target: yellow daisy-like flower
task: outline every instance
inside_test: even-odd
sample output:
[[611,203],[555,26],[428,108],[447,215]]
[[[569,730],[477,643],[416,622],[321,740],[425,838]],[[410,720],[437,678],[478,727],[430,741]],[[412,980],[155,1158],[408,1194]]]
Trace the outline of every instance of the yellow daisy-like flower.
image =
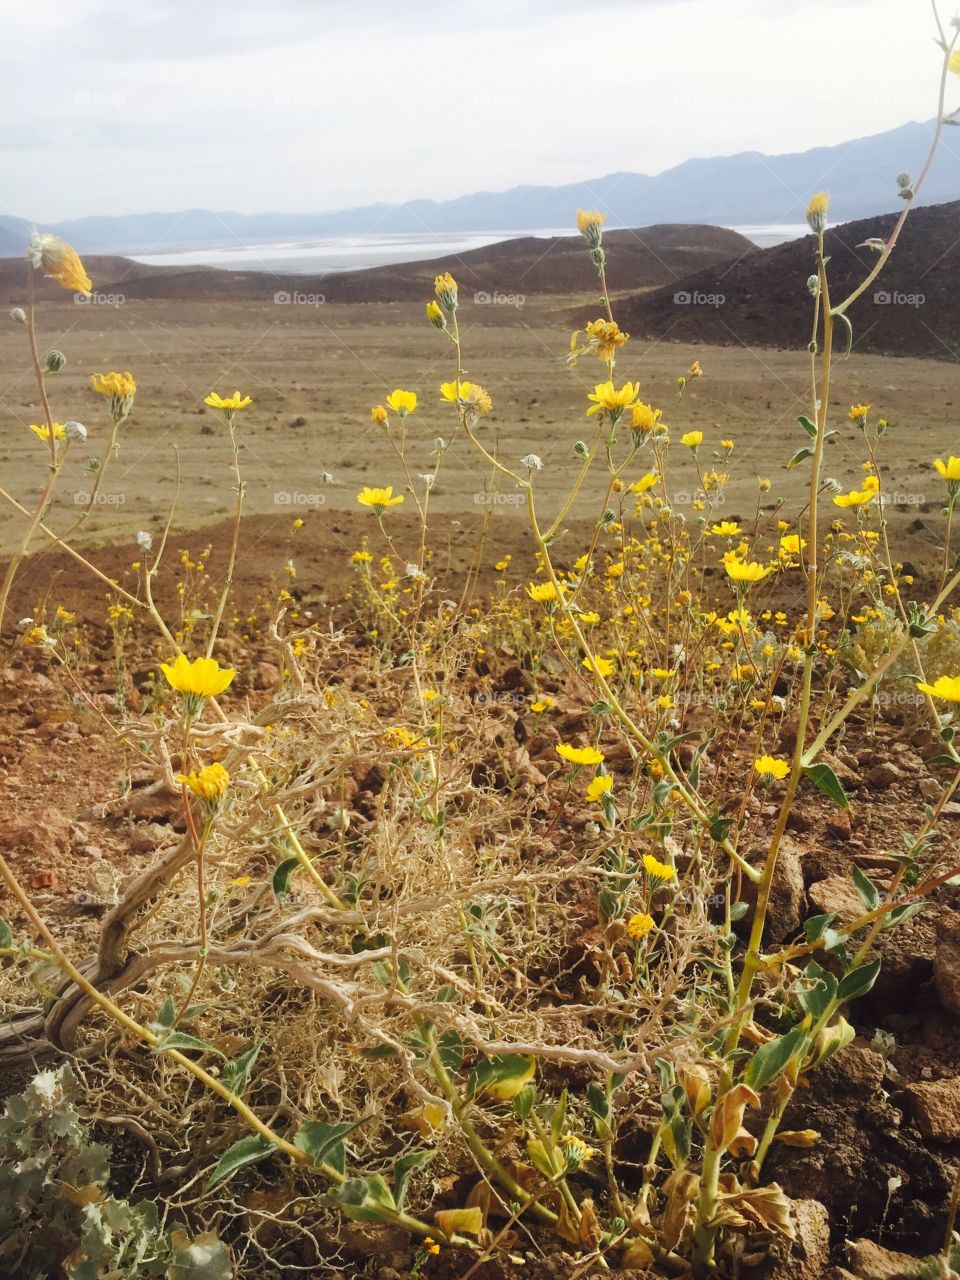
[[945,480],[949,482],[960,482],[960,458],[950,455],[946,462],[939,458],[935,459],[933,465],[939,475]]
[[435,1256],[439,1254],[441,1250],[440,1244],[431,1237],[426,1235],[423,1240],[422,1246],[425,1252],[431,1255]]
[[596,385],[594,392],[588,394],[588,399],[594,402],[593,407],[587,410],[587,416],[605,412],[616,418],[633,405],[639,393],[640,384],[628,382],[617,390],[612,380]]
[[203,403],[209,406],[220,410],[230,416],[253,403],[251,397],[242,395],[239,390],[235,390],[232,396],[222,397],[212,390],[204,399]]
[[545,604],[554,602],[559,599],[558,593],[556,588],[552,582],[546,582],[542,583],[532,583],[528,585],[526,589],[529,597],[536,602]]
[[597,775],[589,784],[586,789],[585,795],[587,800],[593,803],[601,802],[606,795],[611,793],[613,785],[613,778],[608,775]]
[[754,769],[765,781],[781,780],[789,774],[791,766],[787,761],[767,755],[763,755],[755,760]]
[[229,786],[230,778],[228,771],[219,762],[202,767],[199,771],[192,771],[187,774],[178,774],[176,780],[193,792],[200,800],[216,802],[220,800]]
[[659,481],[659,477],[654,473],[648,473],[628,486],[628,491],[639,496],[651,490]]
[[724,559],[724,568],[729,578],[735,583],[751,585],[760,581],[771,572],[771,568],[756,562],[740,560],[732,556]]
[[426,303],[426,314],[430,323],[441,329],[446,328],[446,322],[440,305],[434,300],[431,300]]
[[351,554],[351,562],[359,564],[372,562],[373,558],[372,554],[365,550],[358,550]]
[[590,1146],[581,1138],[568,1132],[562,1135],[561,1140],[566,1166],[570,1169],[576,1169],[598,1154],[596,1149]]
[[418,400],[416,393],[397,388],[386,399],[387,405],[402,418],[414,412],[416,408]]
[[815,233],[822,234],[826,226],[826,221],[829,205],[829,192],[821,191],[812,197],[807,207],[806,214],[808,224]]
[[451,312],[457,308],[458,302],[458,286],[451,274],[447,271],[438,275],[435,279],[435,291],[437,299],[443,308]]
[[643,865],[650,880],[669,881],[676,878],[676,870],[672,865],[661,862],[652,854],[645,854],[642,859]]
[[697,449],[703,440],[703,433],[697,429],[686,433],[681,436],[680,443],[691,449]]
[[862,426],[865,422],[870,410],[871,405],[861,404],[855,404],[850,407],[848,416],[851,421],[858,425]]
[[483,387],[469,381],[462,381],[458,384],[454,382],[441,384],[440,391],[443,398],[449,402],[466,406],[475,409],[477,413],[482,415],[488,413],[492,407],[492,399]]
[[853,490],[845,494],[835,495],[833,499],[834,505],[845,509],[855,507],[866,506],[876,498],[879,486],[874,477],[867,477],[863,490]]
[[62,288],[87,296],[92,292],[92,284],[80,258],[73,247],[55,235],[38,235],[34,233],[28,253],[29,258],[35,268],[42,270],[47,277],[55,280]]
[[616,668],[614,662],[599,655],[595,657],[585,657],[582,661],[582,666],[592,672],[605,678],[611,676]]
[[571,337],[569,362],[573,363],[577,357],[586,354],[608,361],[614,357],[619,348],[629,340],[629,335],[621,330],[615,321],[600,318],[587,324],[583,334],[584,339],[581,343],[581,332],[577,330]]
[[392,486],[385,487],[365,487],[357,496],[358,503],[374,510],[379,514],[392,507],[404,502],[404,495],[394,495]]
[[960,703],[960,675],[951,677],[945,676],[939,677],[932,685],[918,681],[916,686],[919,690],[932,696],[953,703]]
[[796,534],[789,534],[781,536],[779,543],[781,556],[787,556],[798,555],[807,545],[806,540]]
[[731,537],[739,535],[741,531],[740,525],[732,521],[722,521],[710,527],[709,532],[715,536],[726,537]]
[[578,210],[576,220],[578,229],[584,237],[591,250],[600,250],[603,225],[608,215],[595,211]]
[[632,415],[631,426],[634,431],[640,433],[646,433],[662,425],[661,423],[662,409],[655,409],[651,406],[643,402],[638,402],[632,406]]
[[132,374],[112,372],[105,375],[98,373],[91,375],[91,384],[94,391],[110,400],[110,409],[115,422],[119,423],[127,417],[132,409],[137,390],[137,384]]
[[[46,424],[38,425],[30,424],[29,429],[40,439],[45,442],[49,442],[50,436],[50,427]],[[52,423],[54,441],[63,441],[66,437],[66,432],[64,426],[57,422]]]
[[161,664],[161,669],[169,685],[183,696],[199,699],[218,696],[225,691],[234,679],[236,672],[234,668],[221,668],[214,658],[199,657],[190,662],[184,654],[179,654],[172,665]]
[[634,941],[640,941],[651,932],[654,927],[654,920],[652,916],[643,912],[632,915],[627,924],[627,936]]
[[603,752],[593,747],[578,748],[566,743],[556,744],[555,750],[560,757],[572,764],[579,766],[586,766],[602,764],[604,758]]
[[370,413],[371,419],[378,425],[384,425],[388,420],[388,414],[386,408],[379,404],[371,408]]

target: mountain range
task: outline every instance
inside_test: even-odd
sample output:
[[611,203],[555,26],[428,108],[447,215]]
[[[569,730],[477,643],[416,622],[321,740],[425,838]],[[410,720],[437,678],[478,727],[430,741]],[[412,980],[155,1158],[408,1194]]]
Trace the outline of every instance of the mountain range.
[[[521,232],[569,225],[577,208],[596,208],[609,214],[609,228],[680,222],[736,226],[803,223],[805,205],[815,190],[831,189],[831,220],[851,220],[900,208],[896,178],[901,171],[917,174],[925,159],[936,123],[912,122],[880,134],[797,153],[769,156],[753,151],[715,158],[693,158],[654,176],[626,171],[561,186],[518,186],[502,192],[479,192],[443,201],[421,199],[398,204],[378,203],[330,212],[245,214],[200,209],[80,218],[41,228],[61,235],[82,252],[138,254],[341,236],[400,235],[479,231]],[[958,173],[949,135],[923,191],[921,203],[947,202],[958,197]],[[24,251],[32,224],[26,219],[0,216],[0,256],[17,256]]]

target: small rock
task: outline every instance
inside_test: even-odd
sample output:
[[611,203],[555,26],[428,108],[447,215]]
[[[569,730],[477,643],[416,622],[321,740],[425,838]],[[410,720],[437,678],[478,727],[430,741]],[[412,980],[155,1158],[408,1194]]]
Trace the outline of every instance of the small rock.
[[870,768],[865,775],[866,784],[872,789],[879,790],[893,785],[903,779],[904,775],[902,770],[890,760],[884,760]]
[[[771,887],[771,893],[764,933],[765,942],[781,942],[799,929],[805,915],[806,899],[800,845],[786,835],[782,841]],[[744,919],[748,923],[752,922],[753,910],[756,900],[756,886],[747,881],[742,892],[743,899],[751,904],[751,910]]]
[[783,1237],[776,1237],[766,1259],[757,1266],[744,1268],[743,1274],[751,1280],[820,1280],[829,1262],[830,1238],[828,1214],[823,1204],[816,1200],[805,1199],[792,1202],[791,1211],[796,1239],[792,1242]]
[[280,682],[280,672],[278,667],[273,663],[262,661],[257,664],[254,675],[254,688],[260,690],[268,690],[276,688]]
[[831,812],[827,820],[827,831],[839,839],[845,841],[851,838],[852,830],[850,813],[848,809],[838,809]]
[[858,893],[851,880],[843,875],[830,876],[811,885],[808,890],[808,895],[811,906],[816,908],[817,913],[834,914],[841,923],[847,923],[864,914],[865,909]]
[[907,1107],[924,1137],[935,1141],[952,1142],[960,1140],[960,1076],[944,1080],[913,1083],[904,1089]]

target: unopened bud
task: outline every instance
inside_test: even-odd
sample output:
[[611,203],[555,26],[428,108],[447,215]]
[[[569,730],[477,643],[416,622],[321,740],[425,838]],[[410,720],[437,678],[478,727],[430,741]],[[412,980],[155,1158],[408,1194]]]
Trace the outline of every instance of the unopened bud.
[[67,440],[74,442],[81,443],[85,442],[88,434],[87,429],[83,424],[75,420],[71,420],[64,424],[64,430]]
[[46,373],[59,373],[67,363],[65,354],[61,351],[57,349],[52,349],[46,356],[44,371]]
[[17,307],[13,307],[9,313],[10,319],[25,326],[27,322],[27,317],[23,308]]

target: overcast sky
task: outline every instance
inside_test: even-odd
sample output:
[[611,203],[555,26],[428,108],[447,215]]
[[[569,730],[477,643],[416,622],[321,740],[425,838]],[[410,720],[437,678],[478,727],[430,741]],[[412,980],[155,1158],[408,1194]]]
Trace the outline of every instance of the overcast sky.
[[754,149],[775,153],[842,141],[934,115],[938,58],[927,0],[456,0],[0,0],[0,212],[50,222],[81,215],[188,208],[311,211],[422,196],[440,198],[527,183],[559,184],[622,170],[656,173],[688,158]]

